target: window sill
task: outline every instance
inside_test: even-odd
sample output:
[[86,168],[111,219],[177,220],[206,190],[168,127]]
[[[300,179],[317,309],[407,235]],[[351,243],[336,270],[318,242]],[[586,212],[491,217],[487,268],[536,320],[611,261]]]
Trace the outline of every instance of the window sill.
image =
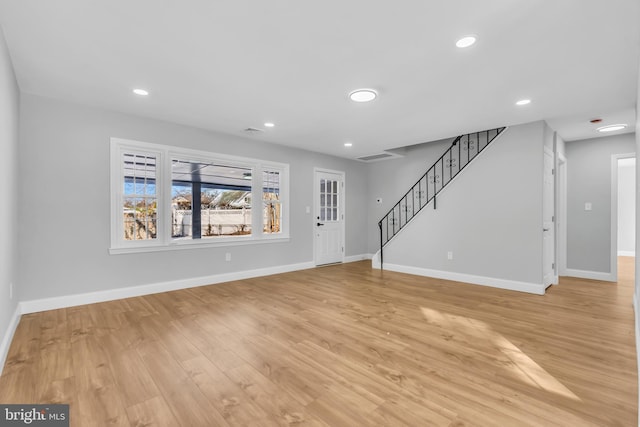
[[276,237],[271,236],[267,237],[248,239],[224,239],[213,241],[187,241],[183,240],[163,245],[152,245],[124,247],[113,247],[109,248],[109,255],[115,255],[133,253],[140,253],[157,252],[181,250],[202,249],[221,247],[241,246],[250,245],[274,243],[286,243],[290,241],[290,236],[281,235]]

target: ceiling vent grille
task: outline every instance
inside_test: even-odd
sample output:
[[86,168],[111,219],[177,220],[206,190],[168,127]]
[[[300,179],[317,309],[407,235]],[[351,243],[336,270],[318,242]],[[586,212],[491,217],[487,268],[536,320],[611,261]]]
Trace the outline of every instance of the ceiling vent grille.
[[388,153],[382,153],[380,154],[371,155],[367,156],[359,157],[358,160],[370,162],[375,161],[386,159],[392,157],[398,157]]
[[254,134],[262,132],[262,130],[250,127],[249,127],[245,129],[244,128],[244,132],[250,134]]

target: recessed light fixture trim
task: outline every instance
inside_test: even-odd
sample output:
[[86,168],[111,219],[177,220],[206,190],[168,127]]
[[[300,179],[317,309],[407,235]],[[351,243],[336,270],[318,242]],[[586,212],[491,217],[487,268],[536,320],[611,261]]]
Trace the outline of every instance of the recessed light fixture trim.
[[362,88],[364,89],[358,89],[350,92],[349,97],[352,101],[361,103],[373,101],[378,95],[377,91],[370,89]]
[[139,88],[135,88],[137,89],[133,89],[133,93],[137,95],[144,96],[148,96],[149,94],[149,92],[147,90]]
[[602,133],[613,132],[618,131],[624,129],[629,125],[626,124],[615,124],[611,125],[608,125],[597,128],[598,131]]
[[459,48],[466,48],[471,46],[476,43],[477,39],[477,36],[473,35],[468,35],[461,38],[456,42],[456,46]]
[[266,127],[272,128],[276,125],[274,123],[270,122],[265,122],[264,125]]
[[344,147],[351,147],[354,145],[350,142],[346,142],[345,144],[344,142]]
[[531,103],[531,100],[529,99],[523,99],[516,102],[516,105],[521,106],[527,105]]

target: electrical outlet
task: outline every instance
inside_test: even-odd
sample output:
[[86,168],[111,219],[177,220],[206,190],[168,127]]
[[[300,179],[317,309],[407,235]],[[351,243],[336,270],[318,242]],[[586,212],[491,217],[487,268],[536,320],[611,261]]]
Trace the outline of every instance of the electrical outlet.
[[228,251],[225,255],[225,261],[231,261],[231,253],[228,253]]
[[453,260],[453,253],[452,251],[448,251],[447,254],[447,259],[449,260]]

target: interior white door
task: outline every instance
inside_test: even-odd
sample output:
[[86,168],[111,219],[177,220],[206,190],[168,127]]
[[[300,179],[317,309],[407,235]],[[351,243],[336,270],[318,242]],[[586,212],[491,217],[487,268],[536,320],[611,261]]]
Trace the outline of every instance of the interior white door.
[[567,160],[563,155],[559,155],[558,160],[557,169],[555,174],[557,186],[556,209],[556,259],[556,267],[555,272],[556,276],[566,275],[567,262],[566,249],[567,245],[566,241],[567,225],[566,219],[567,189],[566,181],[567,171]]
[[320,265],[342,262],[344,258],[344,201],[343,197],[344,185],[344,174],[339,172],[333,172],[316,170],[315,177],[315,211],[314,218],[315,264]]
[[555,261],[555,235],[554,214],[555,210],[554,173],[554,153],[545,146],[544,153],[544,167],[543,204],[543,282],[545,286],[551,285],[554,281]]

